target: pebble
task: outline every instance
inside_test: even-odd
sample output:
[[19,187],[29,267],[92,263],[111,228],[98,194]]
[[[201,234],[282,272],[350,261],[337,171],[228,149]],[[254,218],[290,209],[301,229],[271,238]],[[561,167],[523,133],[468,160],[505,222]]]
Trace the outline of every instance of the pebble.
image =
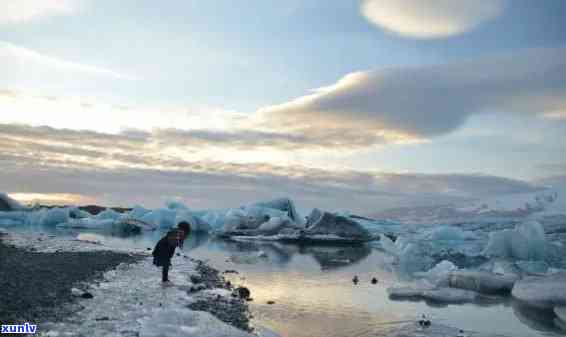
[[80,296],[85,299],[92,299],[94,297],[91,293],[87,292],[84,293]]

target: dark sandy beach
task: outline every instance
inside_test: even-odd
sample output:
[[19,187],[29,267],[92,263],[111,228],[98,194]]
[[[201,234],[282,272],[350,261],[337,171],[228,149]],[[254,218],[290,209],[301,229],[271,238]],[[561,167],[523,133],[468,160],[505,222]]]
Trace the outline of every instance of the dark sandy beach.
[[[29,249],[19,248],[2,241],[2,235],[0,232],[0,324],[22,324],[27,322],[33,324],[63,321],[65,317],[80,309],[79,305],[71,305],[77,298],[70,290],[75,287],[84,289],[82,283],[92,283],[102,279],[103,273],[123,263],[133,263],[145,258],[145,256],[103,250],[79,252],[36,252]],[[207,311],[226,323],[245,331],[250,331],[254,329],[250,326],[248,304],[239,298],[220,298],[218,299],[202,299],[188,306],[191,310]],[[191,281],[200,287],[198,291],[205,289],[224,288],[230,291],[231,287],[226,285],[226,281],[218,271],[201,261],[194,260],[197,264],[198,276]]]
[[133,255],[106,251],[90,252],[70,252],[38,253],[11,246],[2,242],[2,236],[0,233],[0,324],[16,324],[28,322],[34,324],[50,320],[59,320],[67,313],[64,304],[70,303],[74,298],[71,292],[71,288],[82,282],[93,282],[100,278],[104,271],[111,269],[122,263],[132,263],[141,258]]

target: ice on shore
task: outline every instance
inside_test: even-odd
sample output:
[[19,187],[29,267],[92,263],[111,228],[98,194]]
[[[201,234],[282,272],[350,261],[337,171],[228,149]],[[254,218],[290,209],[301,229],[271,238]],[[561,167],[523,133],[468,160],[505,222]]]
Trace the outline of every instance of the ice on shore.
[[[129,265],[123,264],[104,274],[104,280],[98,284],[90,285],[85,288],[95,297],[78,302],[84,308],[59,323],[44,324],[45,336],[83,335],[88,336],[144,336],[148,337],[169,336],[197,337],[218,336],[251,337],[251,335],[226,324],[209,314],[190,310],[186,306],[195,299],[187,293],[191,286],[190,276],[196,274],[195,263],[181,257],[174,257],[172,270],[170,276],[173,286],[161,286],[160,270],[153,266],[149,257],[138,263]],[[222,297],[227,294],[218,292]]]
[[545,260],[547,251],[547,244],[543,227],[538,221],[527,221],[517,225],[514,230],[505,230],[490,233],[489,240],[483,254],[490,257],[494,257],[507,258],[519,260]]
[[[43,323],[40,336],[52,337],[65,336],[83,336],[104,337],[108,336],[183,337],[251,337],[255,336],[228,325],[208,313],[190,310],[186,307],[200,295],[189,295],[188,291],[192,286],[190,276],[197,274],[195,261],[175,255],[172,261],[173,266],[169,276],[173,286],[162,286],[160,269],[153,265],[151,255],[134,264],[121,264],[114,269],[104,273],[102,281],[91,284],[79,284],[73,292],[80,293],[87,291],[93,295],[93,299],[78,299],[78,303],[72,303],[74,313],[57,323],[49,322]],[[32,248],[37,252],[110,250],[110,248],[95,243],[96,237],[85,234],[79,239],[84,241],[73,240],[36,233],[9,233],[2,239],[21,248]],[[212,289],[202,293],[228,297],[231,293],[221,289]],[[130,250],[111,249],[116,251],[133,252]],[[135,252],[143,255],[143,250]]]

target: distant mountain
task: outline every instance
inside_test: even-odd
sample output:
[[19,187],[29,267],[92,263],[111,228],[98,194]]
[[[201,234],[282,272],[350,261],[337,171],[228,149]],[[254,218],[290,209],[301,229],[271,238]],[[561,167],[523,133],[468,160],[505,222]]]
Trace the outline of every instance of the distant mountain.
[[372,218],[387,219],[408,223],[452,223],[485,220],[494,220],[503,218],[510,219],[520,219],[536,213],[546,214],[547,213],[561,213],[566,214],[566,207],[561,207],[559,191],[550,188],[542,192],[516,194],[478,199],[470,202],[438,205],[431,206],[409,207],[395,208],[367,215]]

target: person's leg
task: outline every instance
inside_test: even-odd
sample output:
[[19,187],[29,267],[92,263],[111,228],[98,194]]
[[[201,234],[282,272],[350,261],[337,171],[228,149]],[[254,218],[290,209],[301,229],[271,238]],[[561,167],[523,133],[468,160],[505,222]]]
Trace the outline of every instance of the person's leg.
[[162,271],[162,282],[166,282],[168,281],[168,277],[169,265],[164,265]]

